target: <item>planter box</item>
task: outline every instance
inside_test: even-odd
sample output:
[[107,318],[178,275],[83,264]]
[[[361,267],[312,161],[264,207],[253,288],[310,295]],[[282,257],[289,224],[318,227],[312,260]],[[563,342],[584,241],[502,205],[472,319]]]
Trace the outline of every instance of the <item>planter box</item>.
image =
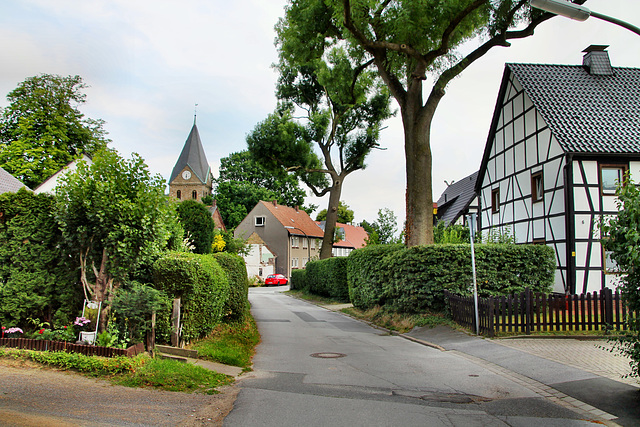
[[120,349],[116,348],[77,344],[61,341],[41,340],[21,338],[0,338],[0,346],[5,347],[42,351],[62,351],[79,353],[90,356],[99,356],[106,357],[123,356],[132,357],[144,351],[144,343],[138,343],[126,349]]

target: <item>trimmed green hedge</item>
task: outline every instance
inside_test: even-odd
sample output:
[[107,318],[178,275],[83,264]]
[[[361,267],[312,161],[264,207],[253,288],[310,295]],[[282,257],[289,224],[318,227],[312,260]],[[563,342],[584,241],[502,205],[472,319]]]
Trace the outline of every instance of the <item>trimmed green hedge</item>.
[[292,290],[301,290],[308,289],[308,285],[306,282],[306,270],[302,269],[295,269],[297,270],[292,270],[291,275],[289,282],[290,288]]
[[328,259],[309,262],[306,266],[306,275],[305,280],[309,288],[310,292],[318,295],[330,297],[340,301],[349,302],[349,296],[347,278],[347,257],[334,257]]
[[244,317],[249,304],[248,301],[248,279],[245,261],[238,255],[225,252],[220,252],[212,255],[227,274],[230,290],[229,297],[225,305],[224,310],[225,315],[224,320],[233,322],[236,321],[241,321]]
[[[446,245],[430,245],[407,248],[396,245],[380,247],[371,246],[354,251],[349,257],[348,272],[349,292],[352,303],[358,308],[367,309],[377,305],[383,305],[393,311],[410,313],[428,310],[440,310],[444,308],[443,289],[461,294],[470,294],[472,285],[472,275],[470,245],[459,244]],[[475,245],[478,289],[481,296],[508,294],[523,291],[526,286],[536,292],[549,293],[553,284],[555,265],[553,249],[544,245],[490,245]]]
[[187,342],[197,338],[203,337],[210,333],[223,317],[225,305],[229,297],[230,289],[228,278],[224,270],[212,256],[178,252],[168,252],[154,263],[153,269],[154,287],[164,291],[172,298],[181,297],[181,309],[182,339]]

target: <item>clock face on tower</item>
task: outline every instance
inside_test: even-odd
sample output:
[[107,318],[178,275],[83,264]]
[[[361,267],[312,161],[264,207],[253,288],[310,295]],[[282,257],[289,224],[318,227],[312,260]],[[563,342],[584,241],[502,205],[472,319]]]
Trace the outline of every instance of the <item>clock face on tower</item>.
[[187,170],[186,170],[184,171],[183,171],[182,175],[183,179],[188,180],[189,180],[191,176],[191,172]]

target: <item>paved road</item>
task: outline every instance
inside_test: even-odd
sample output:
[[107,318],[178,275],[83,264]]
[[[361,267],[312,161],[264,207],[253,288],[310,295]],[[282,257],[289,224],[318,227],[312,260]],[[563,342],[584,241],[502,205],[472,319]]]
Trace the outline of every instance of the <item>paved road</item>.
[[262,340],[254,360],[254,373],[240,382],[241,390],[233,411],[225,420],[225,426],[447,426],[489,425],[494,426],[551,426],[596,425],[597,417],[570,409],[570,405],[556,404],[543,393],[518,379],[452,352],[446,352],[391,335],[344,316],[282,294],[280,288],[252,288],[250,294],[253,314],[259,324]]

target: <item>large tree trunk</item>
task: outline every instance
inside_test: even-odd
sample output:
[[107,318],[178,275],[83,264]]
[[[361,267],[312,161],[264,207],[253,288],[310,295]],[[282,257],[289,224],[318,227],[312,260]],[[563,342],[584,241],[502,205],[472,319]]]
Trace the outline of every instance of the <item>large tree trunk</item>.
[[338,214],[338,208],[341,195],[342,182],[344,178],[341,174],[338,178],[333,178],[332,186],[329,195],[329,203],[327,209],[326,221],[322,245],[320,253],[320,259],[326,259],[332,256],[333,241]]

